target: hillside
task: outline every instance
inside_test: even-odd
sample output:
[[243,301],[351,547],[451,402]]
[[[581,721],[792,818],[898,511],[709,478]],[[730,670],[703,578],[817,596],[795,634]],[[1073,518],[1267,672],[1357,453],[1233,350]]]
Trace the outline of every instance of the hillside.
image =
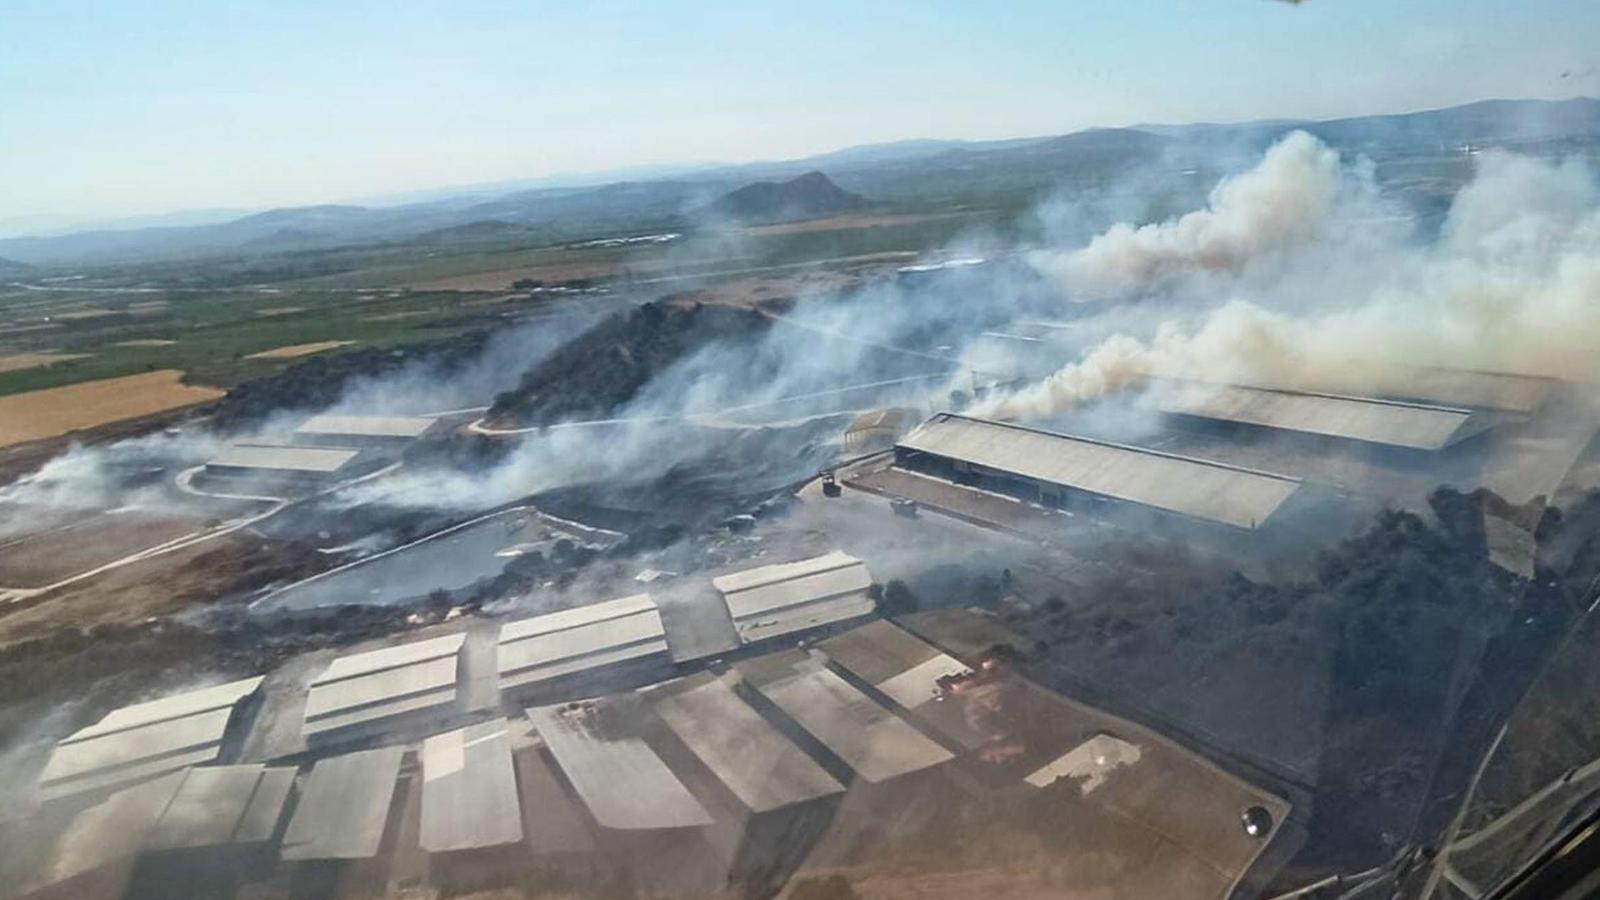
[[487,417],[496,424],[517,426],[542,425],[570,419],[601,418],[614,414],[657,374],[692,352],[721,339],[746,337],[764,331],[770,321],[754,311],[716,306],[677,306],[655,301],[610,317],[570,342],[524,374],[518,387],[497,396]]
[[[1236,123],[1156,124],[1117,129],[1095,128],[1058,136],[982,141],[913,140],[848,148],[802,159],[674,170],[672,176],[578,186],[550,186],[493,194],[482,188],[426,192],[427,201],[388,206],[325,205],[271,210],[219,223],[111,228],[47,236],[0,239],[0,257],[43,266],[142,260],[172,260],[413,241],[425,233],[429,244],[491,238],[495,222],[536,232],[540,240],[555,242],[676,226],[688,210],[743,222],[816,217],[858,208],[868,196],[876,203],[926,206],[1032,204],[1044,190],[1104,187],[1130,172],[1158,164],[1205,169],[1242,151],[1258,151],[1292,128],[1304,128],[1343,152],[1364,154],[1382,163],[1416,153],[1464,162],[1461,145],[1510,147],[1544,153],[1592,152],[1600,143],[1600,99],[1577,98],[1563,101],[1489,100],[1445,109],[1319,121],[1282,119]],[[1436,194],[1457,186],[1467,170],[1464,164],[1438,173]],[[185,221],[174,214],[163,222]]]
[[759,182],[743,186],[700,208],[695,212],[700,218],[741,223],[761,223],[795,221],[824,217],[858,209],[867,205],[867,201],[859,195],[843,190],[820,171],[812,171],[789,180],[781,182]]
[[0,257],[0,277],[19,277],[27,275],[33,271],[33,267],[26,264],[8,258]]
[[1303,129],[1339,150],[1368,152],[1378,150],[1393,152],[1448,149],[1467,143],[1515,144],[1571,138],[1600,138],[1600,98],[1575,98],[1562,101],[1486,100],[1453,107],[1396,114],[1350,117],[1326,120],[1301,120],[1283,119],[1223,124],[1139,125],[1136,130],[1164,136],[1189,144],[1231,143],[1262,146],[1291,129]]

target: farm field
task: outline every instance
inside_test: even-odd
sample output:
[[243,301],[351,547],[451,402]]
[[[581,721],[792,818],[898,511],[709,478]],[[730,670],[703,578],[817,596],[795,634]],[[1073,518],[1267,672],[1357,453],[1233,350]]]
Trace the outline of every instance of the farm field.
[[754,236],[793,234],[822,231],[835,231],[905,225],[966,218],[981,215],[988,215],[991,211],[953,211],[947,212],[913,213],[872,215],[864,214],[841,215],[803,221],[751,226],[741,230],[745,235]]
[[0,447],[53,437],[113,422],[203,403],[222,397],[223,392],[215,389],[181,383],[182,371],[168,369],[0,397]]
[[69,354],[50,352],[39,352],[37,353],[21,353],[0,355],[0,372],[8,372],[45,366],[65,361],[84,358],[88,354]]
[[330,340],[283,346],[246,355],[245,359],[292,359],[312,355],[345,346],[350,345],[352,341],[336,340]]

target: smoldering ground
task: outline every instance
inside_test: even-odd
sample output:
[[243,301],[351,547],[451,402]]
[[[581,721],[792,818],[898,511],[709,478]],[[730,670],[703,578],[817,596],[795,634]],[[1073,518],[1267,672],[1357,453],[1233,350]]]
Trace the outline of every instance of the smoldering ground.
[[[302,397],[291,393],[282,398],[282,406],[220,428],[204,419],[160,432],[104,444],[76,444],[35,471],[0,488],[0,503],[13,509],[54,510],[64,512],[128,508],[156,513],[189,511],[195,499],[173,492],[171,476],[209,460],[233,441],[286,442],[306,416],[320,412],[354,415],[424,415],[475,406],[515,381],[516,375],[592,323],[602,312],[596,308],[562,316],[545,317],[488,335],[469,359],[445,359],[425,353],[401,360],[390,370],[378,375],[355,375],[338,383],[331,404],[306,405]],[[33,530],[40,523],[23,516],[0,516],[0,536]]]

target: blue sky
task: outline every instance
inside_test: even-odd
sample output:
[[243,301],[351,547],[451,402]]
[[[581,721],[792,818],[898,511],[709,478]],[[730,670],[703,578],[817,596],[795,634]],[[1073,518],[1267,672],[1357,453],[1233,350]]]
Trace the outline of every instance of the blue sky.
[[1600,3],[1587,0],[1186,0],[954,2],[697,2],[676,3],[305,0],[120,0],[5,0],[0,5],[0,220],[29,216],[95,218],[209,207],[252,208],[343,200],[406,190],[661,162],[787,158],[854,144],[914,137],[1001,137],[1055,133],[1098,125],[1285,117],[1319,118],[1434,107],[1490,97],[1600,96]]

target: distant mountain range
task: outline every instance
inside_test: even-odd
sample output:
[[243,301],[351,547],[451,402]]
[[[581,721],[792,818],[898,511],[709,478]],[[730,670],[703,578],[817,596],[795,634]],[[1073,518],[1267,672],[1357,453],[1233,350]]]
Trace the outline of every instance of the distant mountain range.
[[859,195],[841,189],[820,171],[812,171],[795,178],[780,182],[762,181],[741,187],[694,211],[695,218],[746,224],[796,221],[828,216],[859,209],[867,205],[867,201]]
[[1600,138],[1600,99],[1580,98],[1563,101],[1494,100],[1423,112],[1320,121],[1276,120],[1227,124],[1149,125],[1120,129],[1091,129],[1065,135],[993,141],[913,140],[847,148],[800,160],[648,170],[672,174],[598,185],[552,184],[521,189],[512,184],[414,193],[426,200],[395,205],[325,205],[278,209],[212,222],[192,224],[180,213],[162,217],[160,227],[117,228],[0,240],[0,256],[34,266],[58,267],[107,262],[253,255],[390,242],[465,242],[525,237],[553,242],[691,224],[695,211],[725,205],[738,221],[788,214],[819,215],[843,210],[864,196],[882,204],[960,202],[967,197],[1032,196],[1054,184],[1099,185],[1132,168],[1156,162],[1182,167],[1216,159],[1219,149],[1255,152],[1291,128],[1304,128],[1341,151],[1382,158],[1419,153],[1453,153],[1463,146],[1523,146],[1566,142],[1591,148]]

